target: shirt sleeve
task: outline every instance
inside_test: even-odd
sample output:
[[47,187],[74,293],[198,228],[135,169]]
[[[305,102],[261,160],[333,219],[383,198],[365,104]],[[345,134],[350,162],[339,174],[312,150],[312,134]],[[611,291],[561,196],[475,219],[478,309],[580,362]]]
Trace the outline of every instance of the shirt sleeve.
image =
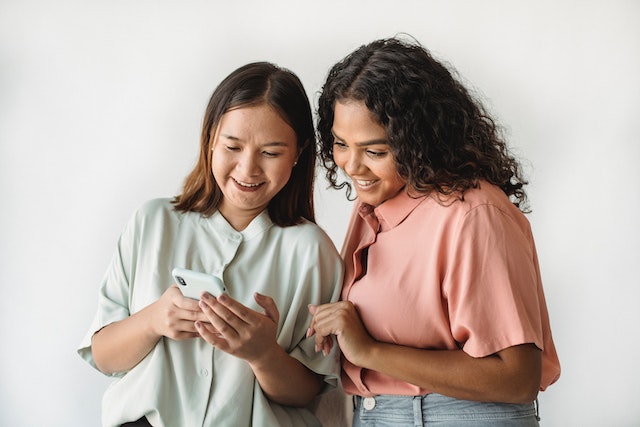
[[[97,369],[92,353],[91,344],[93,335],[102,328],[114,322],[127,318],[130,314],[129,304],[130,300],[130,281],[132,260],[134,256],[136,221],[134,216],[123,231],[118,241],[117,247],[101,283],[98,296],[98,305],[96,313],[89,329],[77,349],[78,354],[93,367]],[[115,373],[110,376],[121,376],[121,373]]]
[[453,336],[465,352],[474,357],[483,357],[515,345],[533,343],[543,350],[543,332],[539,296],[537,291],[540,278],[533,240],[527,220],[492,205],[482,205],[471,210],[461,218],[449,252],[447,274],[443,282],[443,290],[447,303]]
[[340,373],[340,355],[338,346],[335,341],[331,352],[325,357],[322,352],[316,352],[314,337],[306,338],[306,333],[310,323],[311,317],[308,311],[308,304],[316,305],[337,301],[341,292],[343,273],[343,265],[340,256],[328,236],[318,229],[320,235],[314,233],[308,238],[299,240],[299,245],[298,259],[294,262],[303,267],[299,270],[301,275],[297,279],[299,283],[296,287],[299,294],[294,298],[295,304],[290,308],[297,311],[294,334],[297,345],[288,353],[312,371],[324,376],[329,388],[325,387],[326,391],[336,386]]

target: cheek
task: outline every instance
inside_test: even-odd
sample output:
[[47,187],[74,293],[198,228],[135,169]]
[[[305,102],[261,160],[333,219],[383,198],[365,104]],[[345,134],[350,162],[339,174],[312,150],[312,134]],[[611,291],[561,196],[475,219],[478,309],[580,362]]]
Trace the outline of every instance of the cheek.
[[344,165],[346,161],[346,157],[345,153],[337,152],[339,151],[334,151],[333,154],[333,160],[334,162],[339,168],[344,169]]

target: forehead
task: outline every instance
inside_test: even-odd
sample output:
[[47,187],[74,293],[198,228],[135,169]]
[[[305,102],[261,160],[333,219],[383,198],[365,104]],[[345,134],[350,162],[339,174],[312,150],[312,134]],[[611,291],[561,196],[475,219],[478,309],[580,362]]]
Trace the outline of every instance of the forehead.
[[336,135],[354,142],[376,139],[386,139],[386,130],[379,122],[374,115],[366,106],[363,101],[346,100],[336,102],[334,109],[334,119],[332,129]]
[[267,104],[259,104],[231,109],[223,114],[218,125],[218,133],[222,136],[231,137],[242,140],[257,140],[285,142],[296,142],[296,135],[293,129],[280,115],[276,110]]

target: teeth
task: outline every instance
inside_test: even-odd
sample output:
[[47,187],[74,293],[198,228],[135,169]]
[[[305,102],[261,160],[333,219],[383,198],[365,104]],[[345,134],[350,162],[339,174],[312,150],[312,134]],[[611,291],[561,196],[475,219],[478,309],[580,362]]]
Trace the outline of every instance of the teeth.
[[357,184],[360,186],[365,187],[371,185],[376,181],[374,180],[356,180]]
[[255,184],[249,183],[245,183],[234,179],[235,182],[244,187],[250,188],[255,187],[256,187],[262,184],[263,183],[253,183]]

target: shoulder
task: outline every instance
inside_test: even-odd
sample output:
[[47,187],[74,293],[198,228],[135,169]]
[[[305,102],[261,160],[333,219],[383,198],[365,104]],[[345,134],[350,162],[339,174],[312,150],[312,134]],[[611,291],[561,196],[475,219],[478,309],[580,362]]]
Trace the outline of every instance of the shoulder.
[[185,215],[175,210],[170,198],[157,198],[146,201],[136,209],[129,222],[129,227],[134,227],[137,229],[144,229],[160,227],[173,223],[179,223]]
[[176,217],[182,216],[180,215],[182,214],[175,210],[170,198],[155,198],[145,202],[137,208],[134,215],[138,218],[160,218],[169,216]]
[[335,247],[332,241],[325,231],[318,225],[305,219],[302,223],[296,225],[284,227],[275,226],[271,228],[281,234],[283,239],[289,244],[302,246],[324,248],[335,250]]
[[464,202],[460,204],[460,218],[462,223],[472,223],[478,226],[490,229],[498,230],[502,228],[513,231],[517,230],[528,235],[531,233],[529,222],[524,213],[517,208],[500,188],[486,182],[481,182],[480,187],[466,192],[464,198]]

